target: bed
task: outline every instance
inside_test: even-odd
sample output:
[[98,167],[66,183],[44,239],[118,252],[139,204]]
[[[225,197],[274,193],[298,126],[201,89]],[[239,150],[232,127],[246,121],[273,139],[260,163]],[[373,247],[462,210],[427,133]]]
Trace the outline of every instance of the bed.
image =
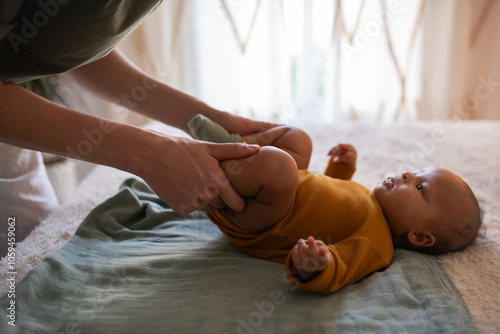
[[[282,265],[251,258],[239,251],[200,213],[180,218],[157,198],[142,181],[127,173],[101,166],[95,168],[72,195],[24,240],[16,245],[15,273],[8,269],[7,257],[0,261],[0,303],[4,310],[15,300],[16,327],[10,325],[9,310],[0,320],[0,332],[127,333],[141,332],[190,333],[262,333],[295,332],[332,333],[336,332],[483,333],[497,332],[500,327],[499,284],[500,265],[500,121],[461,121],[452,122],[426,122],[403,125],[375,125],[356,123],[337,125],[303,126],[313,139],[314,149],[309,170],[321,172],[326,165],[326,152],[340,141],[353,144],[358,149],[358,168],[353,180],[371,188],[385,175],[394,171],[411,170],[433,165],[453,170],[467,182],[475,192],[484,212],[484,221],[475,243],[464,251],[437,257],[397,250],[391,266],[333,294],[319,295],[297,290],[283,277],[284,269]],[[178,135],[184,135],[177,130],[153,122],[149,128]],[[9,297],[11,276],[16,278],[15,296]]]

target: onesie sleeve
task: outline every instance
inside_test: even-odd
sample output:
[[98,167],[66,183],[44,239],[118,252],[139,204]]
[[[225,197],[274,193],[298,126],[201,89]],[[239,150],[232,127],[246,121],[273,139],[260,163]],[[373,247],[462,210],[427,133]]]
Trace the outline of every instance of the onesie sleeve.
[[333,245],[328,245],[328,249],[332,255],[333,259],[329,266],[309,282],[302,282],[299,277],[294,276],[292,265],[291,252],[288,255],[286,262],[286,268],[288,277],[293,284],[302,289],[314,292],[323,293],[329,293],[356,282],[365,276],[369,274],[388,267],[392,259],[392,254],[383,254],[365,237],[361,236],[357,236],[342,241]]
[[330,177],[345,180],[350,180],[356,170],[356,168],[350,166],[344,163],[340,162],[335,162],[331,159],[330,158],[326,169],[325,170],[324,174]]

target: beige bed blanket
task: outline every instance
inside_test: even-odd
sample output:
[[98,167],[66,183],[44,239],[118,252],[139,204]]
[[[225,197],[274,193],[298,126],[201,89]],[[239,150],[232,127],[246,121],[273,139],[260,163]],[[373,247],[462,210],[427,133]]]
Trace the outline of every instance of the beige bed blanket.
[[[417,169],[428,166],[438,166],[452,170],[462,177],[473,189],[484,211],[484,221],[476,242],[465,251],[441,256],[449,275],[465,299],[478,328],[483,333],[494,333],[500,328],[500,279],[500,184],[500,122],[473,121],[449,123],[437,122],[406,125],[372,125],[356,123],[326,126],[302,126],[312,137],[314,144],[313,155],[309,170],[321,172],[326,165],[326,154],[330,148],[340,142],[354,144],[358,151],[358,168],[353,180],[371,188],[383,177],[390,172]],[[44,221],[24,241],[17,243],[16,269],[19,282],[33,267],[65,244],[91,209],[104,200],[116,193],[120,184],[129,174],[106,167],[97,167],[81,184],[75,193]],[[0,260],[0,296],[7,292],[7,259]],[[153,123],[151,128],[173,134],[182,135],[178,130]]]

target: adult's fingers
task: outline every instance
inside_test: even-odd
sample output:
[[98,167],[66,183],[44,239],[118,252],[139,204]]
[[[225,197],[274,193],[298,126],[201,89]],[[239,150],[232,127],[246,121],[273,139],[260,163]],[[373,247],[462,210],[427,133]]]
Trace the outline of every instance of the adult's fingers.
[[277,126],[279,126],[278,124],[266,122],[256,121],[254,121],[254,125],[251,131],[249,131],[249,133],[260,132],[267,130],[268,130]]
[[216,208],[220,209],[226,207],[226,205],[220,196],[223,189],[228,188],[232,188],[224,173],[221,169],[218,173],[211,173],[212,177],[212,181],[204,185],[203,190],[199,189],[194,191],[194,202],[193,204],[196,209],[207,212],[212,210]]
[[234,159],[238,159],[247,157],[257,153],[260,149],[260,145],[252,145],[237,143],[225,143],[221,144],[210,144],[210,155],[214,158],[220,162],[225,160]]
[[266,122],[252,120],[247,118],[238,116],[231,114],[226,114],[226,117],[223,117],[217,120],[218,123],[231,133],[237,133],[241,135],[246,135],[251,134],[257,132],[261,132],[277,126],[277,124]]
[[[210,155],[220,162],[225,160],[245,158],[254,154],[260,150],[260,146],[234,143],[229,143],[227,144],[214,144],[211,146]],[[239,211],[243,210],[245,203],[244,199],[236,192],[227,179],[222,169],[216,176],[220,192],[219,196],[222,201],[234,211]]]
[[245,200],[239,195],[238,194],[231,185],[229,185],[221,189],[220,195],[220,199],[229,207],[233,210],[237,212],[238,212],[244,209],[245,205]]

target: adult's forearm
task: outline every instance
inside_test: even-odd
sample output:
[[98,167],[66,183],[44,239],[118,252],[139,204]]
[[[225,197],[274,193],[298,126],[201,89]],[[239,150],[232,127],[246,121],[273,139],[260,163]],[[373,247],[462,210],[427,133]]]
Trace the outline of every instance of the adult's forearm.
[[206,210],[221,208],[226,204],[236,211],[242,210],[245,202],[229,185],[219,165],[219,161],[243,158],[258,152],[259,148],[242,144],[212,144],[184,138],[169,136],[128,125],[114,122],[78,112],[53,103],[38,96],[19,86],[0,84],[0,141],[25,148],[67,156],[128,171],[144,179],[158,195],[178,213],[185,214],[197,209]]
[[130,62],[120,51],[115,50],[107,56],[99,60],[65,73],[65,76],[85,89],[105,100],[116,103],[149,117],[184,130],[188,132],[187,125],[188,121],[197,114],[201,113],[212,118],[217,118],[217,111],[199,100],[164,84],[156,80]]
[[21,147],[70,157],[86,161],[113,167],[139,174],[143,157],[139,153],[142,149],[155,135],[145,130],[131,126],[117,123],[94,116],[77,112],[46,100],[16,85],[0,85],[0,141]]

